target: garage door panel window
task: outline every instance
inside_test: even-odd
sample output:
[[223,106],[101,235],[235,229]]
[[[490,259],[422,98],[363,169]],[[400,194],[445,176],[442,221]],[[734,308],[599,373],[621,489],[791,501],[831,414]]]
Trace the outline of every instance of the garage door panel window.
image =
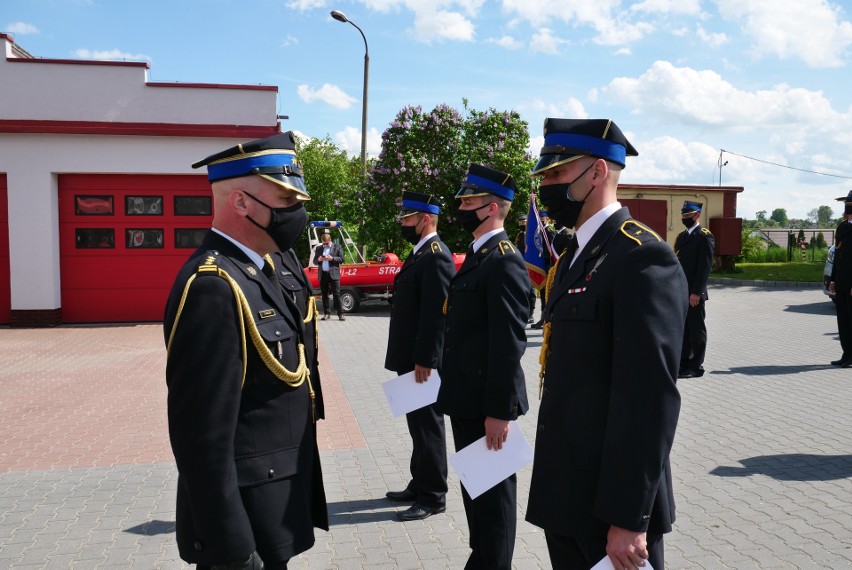
[[179,216],[210,216],[212,213],[212,204],[210,196],[174,196],[174,215]]
[[114,229],[110,228],[80,228],[75,230],[76,249],[100,249],[104,248],[115,249]]
[[161,228],[128,228],[126,231],[126,246],[128,249],[149,248],[164,248],[163,237],[164,230]]
[[112,195],[75,195],[75,214],[81,216],[110,216],[114,214],[114,201]]
[[125,197],[125,212],[127,216],[163,216],[163,196],[133,196],[129,195]]
[[205,228],[182,228],[174,230],[174,248],[183,248],[196,249],[201,245],[208,230]]

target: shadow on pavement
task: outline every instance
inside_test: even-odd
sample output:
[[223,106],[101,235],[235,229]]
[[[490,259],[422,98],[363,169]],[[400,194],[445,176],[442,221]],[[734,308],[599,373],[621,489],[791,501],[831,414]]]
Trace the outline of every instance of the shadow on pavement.
[[169,521],[153,520],[124,530],[124,532],[148,536],[174,533],[176,524],[175,521]]
[[820,370],[827,370],[837,368],[827,363],[823,364],[799,365],[786,366],[784,365],[769,365],[753,366],[733,367],[728,370],[715,370],[707,372],[710,375],[725,375],[740,374],[753,376],[772,375],[797,374]]
[[852,477],[852,455],[783,454],[779,455],[758,456],[739,461],[744,467],[720,466],[712,470],[710,474],[722,477],[744,477],[754,475],[765,475],[781,481],[824,481],[837,480]]
[[330,526],[387,521],[397,521],[396,512],[408,508],[409,504],[394,503],[384,498],[362,500],[328,503],[329,521]]
[[836,315],[835,305],[830,301],[827,300],[822,302],[799,305],[789,305],[783,310],[786,312],[809,314]]

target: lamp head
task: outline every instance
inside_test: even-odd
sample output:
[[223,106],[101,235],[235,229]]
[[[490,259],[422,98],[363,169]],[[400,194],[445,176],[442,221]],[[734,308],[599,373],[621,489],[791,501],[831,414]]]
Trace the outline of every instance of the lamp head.
[[342,12],[335,10],[334,10],[330,12],[330,14],[335,20],[346,23],[350,21],[348,19]]

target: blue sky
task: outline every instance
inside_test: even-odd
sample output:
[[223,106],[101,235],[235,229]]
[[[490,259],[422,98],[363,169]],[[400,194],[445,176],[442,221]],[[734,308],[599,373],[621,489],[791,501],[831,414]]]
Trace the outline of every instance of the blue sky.
[[719,184],[719,150],[724,149],[721,184],[745,186],[738,202],[738,216],[753,218],[756,211],[786,207],[789,217],[803,217],[822,204],[841,211],[835,199],[852,189],[852,3],[823,0],[210,0],[147,0],[139,3],[116,0],[6,0],[0,15],[0,28],[35,57],[149,60],[149,81],[166,81],[278,85],[278,113],[291,117],[282,126],[314,137],[328,137],[355,156],[360,152],[364,44],[358,29],[330,18],[330,10],[340,10],[364,31],[370,48],[368,154],[379,154],[381,134],[402,107],[417,104],[428,110],[442,102],[461,110],[463,97],[476,109],[516,110],[530,124],[532,154],[538,154],[544,117],[612,118],[641,153],[622,174],[623,183]]

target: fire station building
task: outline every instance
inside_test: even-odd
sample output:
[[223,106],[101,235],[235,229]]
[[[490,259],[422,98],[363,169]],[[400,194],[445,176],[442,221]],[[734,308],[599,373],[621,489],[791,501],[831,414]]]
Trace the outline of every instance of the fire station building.
[[165,300],[177,271],[212,222],[211,195],[205,173],[191,170],[191,163],[230,146],[279,132],[276,86],[259,86],[148,82],[148,63],[42,59],[31,56],[8,35],[0,34],[5,56],[0,57],[0,297],[0,324],[34,326],[67,323],[148,321],[161,319]]

